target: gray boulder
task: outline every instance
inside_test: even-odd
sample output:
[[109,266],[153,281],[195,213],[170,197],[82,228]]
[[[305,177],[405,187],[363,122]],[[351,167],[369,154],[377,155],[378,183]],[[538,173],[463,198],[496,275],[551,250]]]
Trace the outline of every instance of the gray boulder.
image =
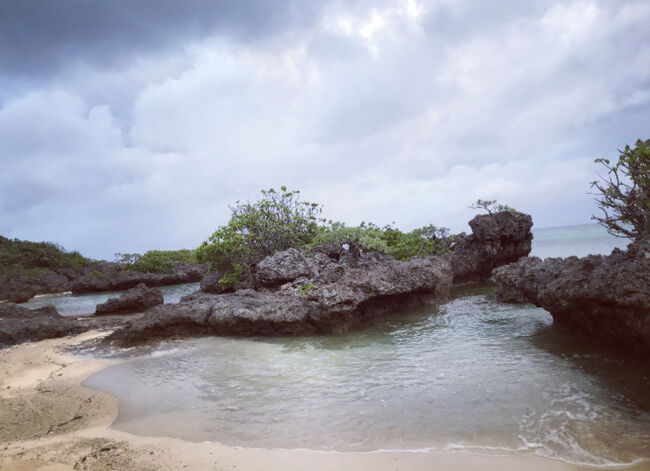
[[650,238],[628,245],[628,250],[615,249],[609,256],[591,255],[586,257],[550,258],[543,260],[536,257],[524,258],[515,263],[493,270],[492,277],[500,286],[500,299],[512,299],[525,300],[547,310],[553,316],[554,321],[578,332],[585,333],[605,343],[627,349],[650,353]]
[[257,266],[257,276],[261,284],[272,286],[282,284],[288,281],[291,281],[302,276],[308,276],[312,275],[312,269],[309,262],[303,253],[299,250],[291,247],[290,249],[279,252],[261,261]]
[[118,298],[110,298],[104,303],[96,305],[95,315],[114,314],[119,313],[123,314],[143,311],[147,309],[163,303],[163,296],[160,290],[153,288],[149,288],[145,283],[140,283],[135,287],[130,289],[125,292]]

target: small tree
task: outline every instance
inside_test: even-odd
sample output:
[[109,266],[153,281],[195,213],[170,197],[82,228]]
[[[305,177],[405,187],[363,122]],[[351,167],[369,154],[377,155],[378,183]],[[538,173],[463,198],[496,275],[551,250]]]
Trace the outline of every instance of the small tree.
[[469,207],[472,209],[484,210],[491,214],[501,212],[516,212],[516,210],[508,205],[500,204],[495,200],[485,200],[479,199]]
[[650,233],[650,140],[643,141],[639,139],[636,143],[636,147],[632,148],[628,145],[620,153],[618,161],[612,165],[608,159],[599,158],[594,161],[602,165],[608,171],[604,177],[599,174],[600,180],[593,181],[590,185],[598,191],[593,193],[598,207],[603,213],[602,217],[595,216],[591,217],[607,229],[609,233],[615,236],[637,239]]
[[197,250],[197,255],[200,262],[209,264],[212,269],[225,273],[220,283],[225,288],[234,287],[242,276],[246,275],[250,267],[273,253],[293,247],[301,247],[310,242],[317,230],[320,219],[321,209],[320,205],[300,200],[300,191],[289,191],[284,185],[278,192],[274,189],[262,190],[262,198],[254,203],[237,203],[232,209],[230,221],[215,232]]

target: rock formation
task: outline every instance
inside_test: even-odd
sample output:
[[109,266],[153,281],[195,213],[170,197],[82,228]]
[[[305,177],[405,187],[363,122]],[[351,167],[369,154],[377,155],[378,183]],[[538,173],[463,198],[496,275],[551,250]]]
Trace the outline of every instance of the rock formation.
[[121,265],[113,263],[106,263],[95,266],[92,270],[86,270],[84,275],[74,280],[69,287],[73,293],[82,293],[119,290],[132,288],[143,282],[148,286],[160,286],[200,281],[204,274],[204,268],[200,265],[183,262],[175,262],[171,273],[160,274],[156,273],[143,273],[123,270]]
[[16,271],[9,273],[0,279],[0,299],[5,299],[11,302],[20,303],[28,301],[29,299],[38,294],[60,292],[69,290],[70,281],[76,277],[80,276],[81,272],[77,270],[69,269],[63,269],[59,271],[55,271],[44,269],[43,270],[21,271]]
[[149,286],[160,286],[200,281],[203,277],[204,270],[203,266],[182,262],[176,262],[171,273],[164,274],[135,272],[123,269],[121,265],[116,263],[101,263],[80,269],[72,269],[68,268],[55,271],[44,269],[37,273],[16,271],[0,281],[0,300],[4,299],[18,303],[25,302],[37,294],[52,293],[71,291],[75,293],[86,293],[129,289],[141,283],[145,283]]
[[616,248],[609,256],[591,255],[586,257],[550,258],[543,260],[536,257],[523,258],[516,263],[495,269],[492,274],[493,278],[501,287],[499,295],[501,299],[527,301],[547,310],[558,324],[566,325],[573,330],[589,334],[605,343],[627,349],[650,353],[650,237],[632,244],[624,251]]
[[9,346],[23,342],[75,335],[92,329],[111,329],[125,322],[117,316],[107,316],[102,318],[82,317],[68,317],[59,315],[55,307],[51,305],[42,308],[31,310],[13,303],[0,303],[0,346]]
[[222,273],[208,274],[201,283],[202,291],[183,298],[179,304],[158,306],[150,310],[141,318],[128,324],[110,336],[109,340],[122,345],[133,345],[154,338],[193,335],[263,335],[267,336],[339,333],[368,322],[371,318],[396,311],[406,311],[419,307],[439,303],[449,295],[452,282],[485,281],[495,266],[514,261],[530,252],[532,236],[530,230],[532,223],[530,216],[515,212],[476,216],[470,223],[474,234],[462,238],[452,253],[444,256],[431,256],[403,262],[381,253],[361,251],[355,244],[350,244],[345,250],[340,247],[320,247],[310,251],[291,249],[279,252],[261,261],[236,292],[224,293],[218,282]]
[[95,315],[106,314],[124,314],[136,312],[141,312],[147,309],[163,303],[163,296],[160,290],[153,288],[149,288],[145,283],[140,283],[135,287],[130,289],[125,292],[118,298],[110,298],[104,303],[96,305]]
[[[263,263],[263,287],[256,289],[241,289],[233,293],[217,294],[198,292],[183,298],[180,303],[158,306],[150,310],[141,318],[131,322],[111,335],[108,339],[122,345],[130,345],[145,342],[153,338],[165,338],[178,335],[265,335],[272,336],[343,332],[378,315],[439,302],[448,295],[452,279],[451,265],[447,257],[418,258],[407,262],[398,261],[389,256],[372,252],[353,257],[332,258],[318,252],[309,257],[291,248],[267,258]],[[300,259],[302,268],[295,269],[286,261]]]
[[452,264],[454,276],[454,283],[460,283],[487,280],[495,267],[514,262],[530,253],[533,235],[530,231],[533,224],[531,216],[518,212],[505,211],[492,214],[477,215],[468,223],[472,229],[472,235],[462,237],[456,244],[452,253]]
[[[493,267],[516,260],[530,251],[532,221],[530,216],[514,212],[477,216],[470,223],[474,234],[460,238],[452,254],[400,261],[379,252],[364,252],[355,244],[321,246],[311,250],[288,249],[261,260],[235,292],[224,293],[219,283],[221,273],[211,273],[203,278],[200,291],[185,297],[177,304],[157,305],[140,314],[127,317],[121,316],[95,317],[76,320],[62,317],[50,311],[40,313],[4,303],[4,309],[15,313],[5,332],[6,343],[71,334],[99,326],[121,325],[108,339],[120,345],[132,345],[153,339],[179,336],[206,335],[270,336],[339,333],[370,322],[372,318],[397,311],[402,312],[439,303],[448,297],[452,283],[485,280]],[[62,288],[78,293],[132,288],[142,282],[150,286],[196,281],[204,273],[201,266],[179,263],[169,275],[146,274],[124,271],[118,264],[101,264],[85,270],[81,276],[72,274]],[[124,312],[140,312],[162,301],[159,291],[152,292],[143,285],[97,307],[97,314]],[[59,328],[49,327],[58,322]]]

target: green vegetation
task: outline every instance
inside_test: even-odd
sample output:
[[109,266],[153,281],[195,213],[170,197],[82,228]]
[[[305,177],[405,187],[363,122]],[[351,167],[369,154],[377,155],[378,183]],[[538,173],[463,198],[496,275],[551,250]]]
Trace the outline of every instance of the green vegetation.
[[226,273],[222,279],[224,285],[233,286],[237,280],[246,274],[250,267],[275,252],[293,247],[302,247],[309,243],[317,232],[321,210],[319,204],[301,201],[299,191],[289,191],[283,186],[280,191],[272,189],[262,191],[262,198],[254,203],[238,203],[232,209],[230,221],[215,232],[196,250],[199,262],[208,264],[212,270],[216,270]]
[[371,223],[363,223],[355,227],[348,227],[344,223],[328,221],[320,217],[322,209],[319,204],[301,201],[299,191],[290,191],[284,186],[278,191],[274,189],[263,190],[259,201],[244,203],[238,202],[232,209],[232,214],[228,224],[220,227],[197,250],[197,260],[208,265],[211,270],[223,273],[219,283],[223,289],[235,288],[249,273],[251,267],[273,253],[290,248],[312,248],[322,245],[334,245],[339,248],[346,244],[354,244],[367,251],[383,252],[401,260],[407,260],[413,257],[445,253],[453,240],[447,228],[438,228],[431,225],[408,232],[403,232],[392,226],[379,227]]
[[592,182],[591,186],[598,191],[594,194],[598,208],[603,212],[603,217],[592,216],[592,218],[607,229],[609,233],[616,236],[637,239],[650,234],[650,139],[643,141],[638,139],[635,148],[631,148],[628,144],[623,151],[619,151],[619,159],[614,165],[607,159],[599,158],[594,161],[602,165],[608,171],[605,177],[599,175],[600,179]]
[[97,277],[103,278],[107,275],[101,271],[97,270],[92,270],[91,273],[93,275]]
[[196,250],[183,249],[181,250],[165,251],[159,250],[151,250],[146,252],[142,255],[135,253],[115,253],[117,262],[123,264],[125,270],[148,273],[171,273],[174,265],[177,262],[198,263]]
[[232,267],[231,271],[227,272],[219,279],[218,284],[222,290],[227,291],[232,289],[236,289],[240,283],[241,276],[245,273],[245,268],[242,264],[236,263]]
[[303,296],[306,296],[308,292],[315,288],[317,286],[313,283],[310,283],[300,286],[298,289],[299,294]]
[[381,228],[371,223],[362,223],[355,227],[348,227],[339,222],[330,222],[326,225],[320,226],[317,233],[310,243],[309,247],[327,244],[334,244],[339,246],[345,244],[356,244],[367,251],[375,251],[388,254],[399,260],[408,260],[414,257],[445,253],[453,240],[447,228],[438,228],[432,225],[427,226],[405,233],[390,225]]
[[37,268],[32,268],[25,270],[25,274],[30,278],[38,278],[47,272],[47,268],[35,267]]
[[491,214],[502,212],[508,212],[512,213],[517,211],[517,210],[507,205],[501,204],[494,200],[485,200],[479,199],[469,207],[472,209],[484,210]]
[[26,270],[28,275],[35,278],[44,273],[47,269],[54,270],[64,268],[81,268],[94,262],[84,257],[78,252],[67,252],[61,246],[48,242],[35,242],[12,239],[0,236],[0,273],[5,273],[17,270]]

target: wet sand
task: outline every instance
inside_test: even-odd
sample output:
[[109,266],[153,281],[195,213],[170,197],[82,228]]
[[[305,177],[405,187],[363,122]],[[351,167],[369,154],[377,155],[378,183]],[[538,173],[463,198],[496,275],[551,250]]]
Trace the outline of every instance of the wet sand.
[[[90,332],[73,338],[57,339],[25,344],[0,350],[0,470],[31,470],[52,471],[77,470],[238,470],[255,471],[330,470],[414,471],[435,470],[547,470],[551,471],[605,469],[574,466],[561,462],[524,454],[503,456],[484,455],[453,451],[348,453],[320,452],[301,450],[271,450],[231,447],[212,442],[196,443],[166,437],[140,436],[114,430],[110,427],[117,414],[117,401],[113,396],[81,386],[82,380],[117,361],[94,359],[66,353],[61,349],[105,334]],[[644,462],[631,467],[614,469],[650,470],[650,463]]]

